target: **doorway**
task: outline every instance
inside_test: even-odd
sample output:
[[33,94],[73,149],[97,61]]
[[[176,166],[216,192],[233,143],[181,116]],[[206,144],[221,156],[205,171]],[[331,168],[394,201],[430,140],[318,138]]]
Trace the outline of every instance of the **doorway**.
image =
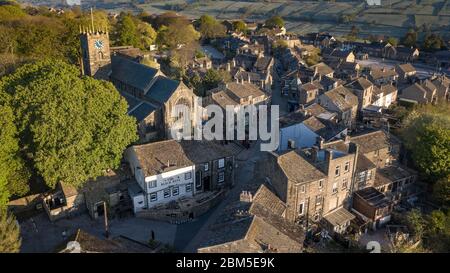
[[203,179],[204,188],[204,191],[210,191],[211,189],[211,177],[209,176],[205,177]]

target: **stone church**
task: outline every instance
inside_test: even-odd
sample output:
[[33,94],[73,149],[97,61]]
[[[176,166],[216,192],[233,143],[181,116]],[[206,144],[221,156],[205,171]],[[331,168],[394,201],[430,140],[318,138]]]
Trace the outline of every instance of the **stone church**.
[[81,69],[84,75],[90,76],[100,79],[111,81],[128,103],[128,114],[135,117],[137,121],[138,131],[141,143],[157,140],[171,138],[171,128],[179,119],[184,118],[182,114],[172,118],[172,110],[177,105],[184,105],[189,107],[190,111],[190,124],[192,129],[195,126],[194,121],[194,104],[196,97],[191,89],[190,89],[181,81],[173,80],[167,77],[159,70],[142,64],[137,61],[115,53],[114,48],[109,46],[109,34],[107,30],[103,30],[95,29],[92,22],[92,26],[87,29],[80,29],[80,38],[82,54]]

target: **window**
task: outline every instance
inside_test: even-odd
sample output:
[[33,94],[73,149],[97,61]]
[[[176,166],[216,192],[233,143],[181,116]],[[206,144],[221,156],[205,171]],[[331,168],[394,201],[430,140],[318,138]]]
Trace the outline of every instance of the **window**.
[[346,162],[344,167],[344,171],[347,172],[350,170],[350,162]]
[[340,166],[336,166],[335,173],[335,175],[336,177],[340,175]]
[[206,163],[204,165],[204,171],[208,171],[209,169],[209,165],[210,164]]
[[300,188],[300,192],[303,193],[305,193],[305,185],[302,185]]
[[173,196],[177,196],[179,193],[179,188],[180,187],[176,186],[172,188],[172,194]]
[[344,178],[342,182],[342,189],[346,189],[347,188],[348,178]]
[[371,179],[372,171],[367,171],[367,180],[370,180]]
[[300,203],[299,208],[299,215],[303,215],[304,213],[304,203]]
[[192,190],[192,184],[187,184],[185,187],[185,191],[187,192],[191,192]]
[[192,173],[190,172],[186,173],[185,174],[185,180],[190,180],[192,176]]
[[155,192],[153,193],[151,193],[150,196],[150,201],[152,202],[157,201],[157,193]]
[[218,162],[218,168],[224,168],[225,163],[225,159],[219,159]]
[[337,188],[337,184],[339,183],[335,182],[333,184],[332,191],[333,195],[335,193],[337,193],[338,189]]
[[224,172],[219,172],[218,175],[218,183],[220,183],[224,182]]
[[316,206],[318,206],[322,204],[322,196],[318,195],[317,197],[316,195]]
[[323,180],[319,180],[319,189],[323,187]]
[[170,188],[166,188],[164,191],[164,198],[166,198],[170,197],[171,193],[171,192]]
[[148,184],[150,189],[151,188],[155,188],[157,185],[157,181],[155,180],[154,181],[150,181]]

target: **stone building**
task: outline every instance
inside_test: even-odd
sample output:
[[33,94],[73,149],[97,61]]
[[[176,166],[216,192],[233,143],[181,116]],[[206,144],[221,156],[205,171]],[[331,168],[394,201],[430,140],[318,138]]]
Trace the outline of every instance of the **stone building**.
[[202,192],[211,192],[229,188],[234,184],[234,156],[223,145],[210,141],[183,141],[168,140],[158,142],[132,146],[126,150],[124,156],[126,160],[130,165],[130,169],[135,178],[140,190],[134,190],[135,195],[130,197],[134,200],[138,200],[133,204],[135,213],[177,200],[183,197],[190,198]]
[[358,97],[354,95],[351,91],[346,88],[342,86],[339,86],[321,95],[318,99],[318,103],[323,107],[331,112],[334,112],[338,114],[338,119],[341,123],[343,125],[353,130],[356,126],[356,118],[358,107]]
[[[264,174],[268,179],[279,197],[286,205],[285,217],[289,222],[304,221],[309,221],[318,222],[324,217],[329,216],[335,213],[341,214],[341,210],[350,207],[349,199],[352,187],[353,176],[357,162],[357,158],[358,150],[357,146],[351,143],[346,152],[340,151],[333,149],[321,149],[316,146],[312,148],[300,150],[292,150],[281,154],[269,153],[266,159],[262,160]],[[351,220],[351,217],[346,220],[346,227]]]
[[140,142],[146,142],[158,139],[171,138],[170,130],[183,115],[177,113],[173,114],[176,105],[183,105],[189,108],[189,118],[192,127],[195,126],[194,121],[195,110],[194,103],[196,97],[191,89],[187,88],[181,81],[172,80],[166,77],[160,70],[147,66],[132,58],[129,58],[112,50],[109,45],[109,33],[105,30],[94,30],[94,22],[89,30],[80,30],[80,39],[82,55],[82,73],[86,75],[111,81],[126,99],[129,105],[128,112],[131,115],[136,117]]

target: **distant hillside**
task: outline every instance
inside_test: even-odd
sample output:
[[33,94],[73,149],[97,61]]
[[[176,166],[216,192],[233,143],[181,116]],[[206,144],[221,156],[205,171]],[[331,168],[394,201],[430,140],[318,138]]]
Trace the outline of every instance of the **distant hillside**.
[[[445,39],[450,39],[450,0],[381,0],[381,6],[368,6],[364,0],[334,1],[286,1],[280,0],[255,1],[186,0],[96,0],[82,0],[82,8],[93,6],[117,12],[128,10],[136,13],[144,11],[151,13],[160,13],[168,11],[175,11],[194,18],[206,13],[221,19],[243,19],[257,21],[261,21],[275,14],[282,16],[286,20],[288,30],[297,33],[302,33],[316,31],[328,31],[338,36],[347,34],[353,25],[359,27],[361,36],[376,35],[381,35],[401,37],[411,28],[415,28],[422,32],[430,31],[440,33]],[[22,0],[18,2],[33,2],[59,4],[61,0]]]

